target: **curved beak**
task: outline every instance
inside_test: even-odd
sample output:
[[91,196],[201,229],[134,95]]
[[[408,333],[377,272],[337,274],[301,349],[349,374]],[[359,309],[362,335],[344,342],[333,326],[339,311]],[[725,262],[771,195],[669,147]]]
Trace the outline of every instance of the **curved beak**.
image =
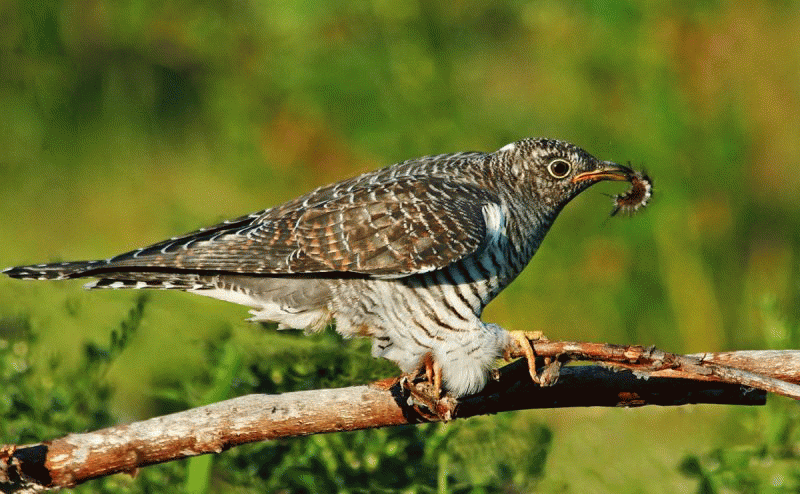
[[571,183],[577,183],[587,181],[597,182],[605,180],[620,181],[629,181],[634,172],[631,168],[608,161],[603,161],[597,169],[592,171],[580,173],[571,179]]

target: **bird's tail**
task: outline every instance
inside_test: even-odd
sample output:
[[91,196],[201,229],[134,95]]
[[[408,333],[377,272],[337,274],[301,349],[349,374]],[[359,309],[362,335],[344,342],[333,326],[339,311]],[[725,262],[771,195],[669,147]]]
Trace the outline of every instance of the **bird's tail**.
[[47,280],[62,280],[80,278],[99,278],[84,285],[85,289],[98,289],[102,288],[111,289],[164,289],[193,290],[207,288],[209,284],[209,277],[198,273],[160,272],[158,267],[151,268],[155,271],[147,271],[147,267],[138,267],[134,269],[116,269],[108,266],[108,261],[102,260],[96,260],[20,266],[8,268],[0,272],[10,277],[18,279]]
[[27,265],[7,268],[0,272],[10,277],[18,279],[49,280],[63,280],[91,276],[90,272],[94,271],[101,267],[107,261],[97,260],[92,261],[79,261],[47,264]]

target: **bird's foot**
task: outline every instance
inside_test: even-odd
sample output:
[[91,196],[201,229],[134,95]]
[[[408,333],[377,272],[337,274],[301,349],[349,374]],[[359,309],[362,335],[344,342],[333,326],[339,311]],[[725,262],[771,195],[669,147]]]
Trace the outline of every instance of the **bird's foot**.
[[517,356],[523,356],[527,359],[529,373],[534,383],[538,384],[543,387],[552,386],[557,382],[562,364],[559,359],[544,358],[544,364],[540,373],[537,367],[535,351],[531,342],[548,340],[541,331],[514,331],[509,333],[511,334],[512,340],[504,351],[504,358],[508,361]]
[[406,376],[400,378],[400,385],[407,394],[407,405],[411,407],[421,416],[428,420],[436,420],[447,421],[451,420],[457,403],[455,399],[447,395],[441,397],[441,389],[437,391],[433,385],[428,381],[416,382],[414,376]]
[[451,420],[456,403],[455,399],[442,393],[442,368],[434,360],[430,353],[423,358],[420,368],[413,373],[401,379],[401,384],[408,393],[408,404],[424,417],[430,420],[435,419],[446,421]]
[[538,374],[539,381],[533,381],[543,387],[547,387],[555,385],[559,379],[561,367],[563,365],[561,361],[557,359],[554,360],[548,357],[544,359],[544,365],[541,372]]

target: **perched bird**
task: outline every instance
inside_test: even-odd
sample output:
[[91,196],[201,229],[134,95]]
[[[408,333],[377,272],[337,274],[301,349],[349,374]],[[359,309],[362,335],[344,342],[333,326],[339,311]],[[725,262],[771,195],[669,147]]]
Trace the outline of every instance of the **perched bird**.
[[335,320],[337,332],[345,336],[364,336],[372,339],[372,354],[394,361],[407,374],[427,374],[438,393],[443,389],[456,398],[482,390],[497,358],[522,341],[497,325],[480,320],[482,309],[526,267],[562,208],[582,191],[601,180],[641,180],[642,175],[622,165],[599,160],[574,145],[559,140],[527,138],[507,145],[492,153],[464,152],[413,159],[317,189],[290,202],[107,259],[14,267],[2,271],[12,278],[50,280],[92,277],[97,279],[84,286],[91,289],[175,289],[250,306],[253,320],[277,322],[279,327],[318,330]]

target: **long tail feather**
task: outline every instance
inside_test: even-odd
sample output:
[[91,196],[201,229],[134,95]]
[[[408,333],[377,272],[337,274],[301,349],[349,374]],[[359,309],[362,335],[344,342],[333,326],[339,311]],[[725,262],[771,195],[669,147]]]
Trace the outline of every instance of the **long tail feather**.
[[96,260],[20,266],[8,268],[0,272],[13,278],[37,280],[62,280],[86,277],[93,277],[100,278],[85,284],[84,289],[164,289],[193,290],[207,288],[209,277],[194,273],[164,272],[153,272],[133,270],[107,270],[108,261]]
[[51,280],[62,280],[90,276],[85,273],[102,267],[108,261],[100,260],[94,260],[92,261],[81,261],[57,263],[20,266],[7,268],[0,272],[10,277],[20,279]]

